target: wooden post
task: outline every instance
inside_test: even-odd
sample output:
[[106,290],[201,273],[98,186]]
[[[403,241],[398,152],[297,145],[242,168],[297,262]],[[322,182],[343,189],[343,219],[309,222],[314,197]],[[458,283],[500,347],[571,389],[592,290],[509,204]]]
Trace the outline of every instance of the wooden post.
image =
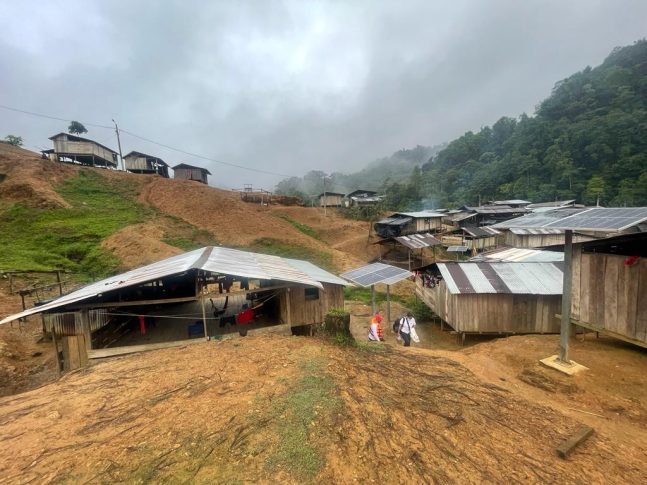
[[62,367],[61,369],[61,364],[59,356],[58,345],[58,344],[54,322],[52,322],[51,334],[55,353],[55,357],[57,376],[59,376],[60,378]]
[[202,315],[204,332],[204,336],[206,340],[209,340],[208,331],[208,327],[206,318],[205,301],[204,293],[201,298]]
[[89,315],[89,309],[84,309],[80,311],[81,325],[81,332],[84,337],[84,344],[86,350],[91,350],[91,335]]
[[11,273],[9,273],[9,293],[12,294],[13,294],[13,277]]
[[390,325],[391,320],[390,303],[390,285],[387,285],[386,288],[387,309],[387,321]]
[[572,230],[565,230],[565,236],[563,282],[563,289],[561,315],[560,345],[559,360],[565,364],[570,364],[569,355],[569,349],[571,304],[572,282],[572,258],[573,254],[572,245]]
[[63,288],[61,280],[61,276],[60,271],[57,270],[56,273],[57,280],[59,288],[59,296],[62,296],[63,294]]
[[290,288],[286,288],[286,309],[287,323],[290,328],[291,328],[292,324],[291,315],[291,303],[290,292]]
[[376,312],[375,291],[375,285],[371,285],[371,302],[372,314],[374,315]]
[[408,252],[408,269],[410,272],[411,268],[411,249],[409,249]]

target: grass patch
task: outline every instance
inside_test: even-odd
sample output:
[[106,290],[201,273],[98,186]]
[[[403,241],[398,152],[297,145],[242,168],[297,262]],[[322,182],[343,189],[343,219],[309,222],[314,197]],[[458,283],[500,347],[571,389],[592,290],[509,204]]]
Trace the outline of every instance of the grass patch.
[[263,238],[255,240],[248,249],[259,252],[284,257],[306,260],[321,267],[329,270],[333,269],[331,254],[306,247],[298,245],[294,245],[272,238]]
[[78,176],[65,182],[58,189],[58,193],[73,207],[56,209],[37,209],[18,204],[4,208],[0,214],[0,247],[4,248],[0,256],[0,270],[43,270],[62,269],[91,276],[103,276],[113,272],[118,268],[119,260],[100,247],[103,239],[128,225],[143,222],[149,219],[154,212],[133,200],[138,192],[136,185],[123,180],[111,181],[91,170],[81,170]]
[[277,216],[284,220],[290,224],[296,229],[304,234],[317,240],[321,241],[322,239],[319,233],[312,227],[294,220],[285,215],[281,215]]
[[283,396],[275,400],[270,410],[274,421],[281,424],[277,430],[279,437],[279,443],[267,460],[268,468],[275,469],[279,466],[302,480],[313,479],[325,465],[325,458],[318,445],[318,440],[325,437],[326,425],[331,423],[339,412],[342,402],[337,393],[337,389],[332,378],[326,372],[325,363],[320,359],[303,360],[299,365],[302,376]]
[[414,295],[412,295],[406,300],[405,305],[412,313],[417,321],[429,321],[433,319],[433,313],[425,303]]
[[186,230],[178,233],[173,230],[174,234],[166,234],[162,241],[167,244],[176,247],[185,251],[189,251],[207,246],[215,246],[220,244],[208,231],[199,229],[188,224]]
[[[346,286],[348,287],[344,287],[344,298],[347,300],[359,301],[367,305],[371,305],[371,289],[369,288]],[[376,305],[386,301],[386,292],[380,292],[376,290],[375,295]],[[391,301],[398,302],[406,306],[407,301],[399,295],[391,294],[390,297]]]

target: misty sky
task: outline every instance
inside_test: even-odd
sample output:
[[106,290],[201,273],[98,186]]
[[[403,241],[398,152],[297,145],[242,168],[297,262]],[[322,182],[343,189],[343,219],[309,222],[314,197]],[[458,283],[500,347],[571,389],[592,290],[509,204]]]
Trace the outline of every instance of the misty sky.
[[[306,2],[302,1],[60,1],[0,0],[0,18],[5,20],[0,31],[0,104],[63,118],[108,125],[114,117],[124,129],[153,140],[219,160],[285,174],[302,175],[310,169],[349,172],[401,148],[442,143],[496,121],[501,115],[533,114],[535,105],[548,95],[555,82],[589,65],[598,65],[613,48],[647,36],[647,2],[578,0],[436,1],[423,0]],[[136,150],[159,156],[172,165],[183,162],[209,167],[212,185],[236,189],[247,182],[271,190],[281,177],[225,167],[122,135],[123,153]],[[0,109],[0,139],[9,133],[24,137],[26,149],[51,148],[48,136],[67,129],[67,123],[33,117]],[[117,149],[114,131],[89,127],[88,137]]]

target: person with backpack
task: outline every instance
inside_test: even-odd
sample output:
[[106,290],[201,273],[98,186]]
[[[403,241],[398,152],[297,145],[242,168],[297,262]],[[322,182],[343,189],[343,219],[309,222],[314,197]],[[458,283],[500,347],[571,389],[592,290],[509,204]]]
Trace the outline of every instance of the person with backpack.
[[406,347],[411,345],[412,333],[416,333],[415,332],[416,321],[411,312],[407,312],[406,316],[401,319],[399,325],[398,332],[400,336],[403,341],[404,346]]

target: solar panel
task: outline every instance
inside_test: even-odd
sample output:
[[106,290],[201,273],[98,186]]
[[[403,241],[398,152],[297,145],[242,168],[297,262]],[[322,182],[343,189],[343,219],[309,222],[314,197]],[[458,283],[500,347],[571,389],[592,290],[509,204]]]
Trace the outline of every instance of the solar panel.
[[470,249],[466,246],[450,246],[447,248],[447,252],[466,252]]
[[374,263],[342,274],[341,277],[359,285],[366,287],[379,283],[392,284],[405,279],[413,275],[409,271],[396,267],[380,263]]
[[569,230],[580,230],[595,231],[618,232],[624,230],[647,220],[647,207],[640,207],[636,208],[592,208],[545,225],[546,228],[551,228]]

